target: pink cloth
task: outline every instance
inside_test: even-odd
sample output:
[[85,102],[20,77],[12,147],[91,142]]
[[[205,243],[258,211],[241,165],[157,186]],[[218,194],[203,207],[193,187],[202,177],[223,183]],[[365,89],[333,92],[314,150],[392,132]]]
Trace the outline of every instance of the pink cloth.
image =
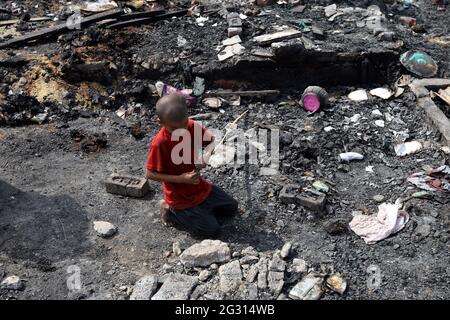
[[391,235],[396,233],[403,229],[406,224],[409,220],[409,214],[403,210],[399,210],[399,207],[395,204],[388,204],[384,203],[379,206],[379,210],[377,214],[367,215],[356,215],[349,224],[349,227],[358,235],[362,237],[367,244],[372,244],[384,239]]

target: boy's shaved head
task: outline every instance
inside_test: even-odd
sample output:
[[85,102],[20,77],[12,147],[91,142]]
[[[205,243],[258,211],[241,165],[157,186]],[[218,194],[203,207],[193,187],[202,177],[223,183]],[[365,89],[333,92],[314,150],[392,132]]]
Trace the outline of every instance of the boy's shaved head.
[[176,94],[171,94],[163,97],[159,99],[156,105],[156,112],[159,118],[163,122],[167,121],[174,123],[178,123],[184,120],[188,115],[188,113],[185,99],[183,96]]

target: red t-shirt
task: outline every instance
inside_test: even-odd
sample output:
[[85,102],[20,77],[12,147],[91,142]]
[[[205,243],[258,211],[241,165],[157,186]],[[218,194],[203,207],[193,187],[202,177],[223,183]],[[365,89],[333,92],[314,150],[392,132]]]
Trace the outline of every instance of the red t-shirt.
[[[198,123],[190,119],[188,125],[188,129],[184,132],[185,136],[175,132],[171,134],[168,130],[163,127],[154,138],[151,142],[146,167],[148,170],[171,175],[180,175],[180,174],[193,171],[195,167],[194,159],[196,154],[194,146],[194,136],[201,134],[200,138],[201,146],[195,146],[200,148],[212,142],[204,140],[206,129]],[[203,202],[207,198],[211,191],[212,185],[201,176],[199,184],[169,183],[162,182],[166,202],[171,208],[180,210],[196,206]],[[189,154],[184,154],[186,150],[190,150]]]

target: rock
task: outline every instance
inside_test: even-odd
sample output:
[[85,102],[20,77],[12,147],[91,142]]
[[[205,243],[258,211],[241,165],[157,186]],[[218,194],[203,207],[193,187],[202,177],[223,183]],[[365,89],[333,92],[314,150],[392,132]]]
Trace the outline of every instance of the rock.
[[237,290],[242,283],[242,274],[240,265],[239,261],[235,260],[219,267],[220,290],[223,292],[229,292]]
[[164,273],[169,273],[174,271],[174,270],[173,266],[172,266],[168,264],[164,264],[162,267],[163,274]]
[[182,252],[180,244],[177,240],[176,242],[174,242],[172,246],[173,250],[172,249],[173,253],[177,256],[180,256]]
[[319,300],[323,292],[321,288],[322,287],[323,279],[312,274],[308,274],[290,290],[289,295],[290,299],[303,300]]
[[94,221],[94,229],[100,237],[106,238],[109,237],[113,236],[117,231],[117,228],[112,224],[108,222],[104,221]]
[[180,259],[183,264],[188,267],[199,266],[205,267],[210,265],[214,263],[222,263],[230,261],[230,250],[227,244],[218,240],[204,240],[201,243],[195,244],[187,249],[180,255]]
[[259,261],[259,258],[256,256],[252,256],[248,255],[250,256],[245,256],[243,257],[239,260],[241,265],[246,264],[251,264],[255,263]]
[[270,289],[275,296],[278,296],[281,292],[282,289],[284,285],[284,272],[274,271],[269,271],[268,276],[268,285]]
[[280,253],[279,251],[275,251],[273,255],[271,262],[270,260],[269,269],[271,271],[276,271],[283,272],[285,271],[286,263],[286,262],[281,259]]
[[305,260],[304,259],[300,259],[296,258],[294,260],[293,258],[292,267],[293,271],[299,273],[303,273],[307,271],[307,264]]
[[375,195],[373,198],[374,201],[378,203],[382,203],[384,201],[385,197],[382,195]]
[[258,289],[257,285],[252,283],[248,285],[247,290],[248,293],[247,298],[249,300],[257,300],[258,298]]
[[258,264],[258,274],[257,283],[258,289],[265,289],[267,286],[267,275],[268,271],[267,266],[267,259],[264,258],[260,260]]
[[149,300],[156,291],[157,287],[158,279],[157,277],[152,275],[148,275],[143,277],[137,281],[133,289],[133,291],[130,297],[130,300]]
[[289,255],[292,247],[292,243],[290,242],[286,242],[288,243],[285,243],[281,250],[280,254],[281,258],[286,259]]
[[258,266],[256,263],[254,266],[253,264],[247,272],[246,271],[245,277],[248,282],[253,282],[258,274],[259,270],[258,271]]
[[325,16],[328,18],[336,14],[337,12],[337,5],[335,4],[330,4],[332,5],[327,6],[324,8],[325,12]]
[[197,277],[193,276],[184,275],[178,274],[172,274],[163,284],[159,291],[153,296],[151,300],[188,300],[192,291],[198,283]]
[[13,275],[6,278],[2,281],[0,287],[4,289],[11,290],[21,290],[24,288],[24,284],[22,280],[18,277]]
[[218,269],[218,265],[214,263],[215,264],[211,264],[210,269],[213,270],[217,270]]
[[234,252],[233,251],[232,258],[239,258],[241,256],[239,252]]
[[200,298],[202,296],[207,292],[207,288],[206,285],[198,285],[193,291],[190,298],[192,300],[196,300]]
[[251,246],[250,246],[246,247],[246,248],[242,250],[242,256],[250,255],[251,256],[258,256],[258,252]]
[[198,277],[199,281],[204,282],[211,276],[211,272],[207,270],[203,270],[200,272]]
[[277,300],[289,300],[287,296],[285,294],[281,293],[278,297]]
[[429,236],[431,232],[431,226],[428,224],[419,224],[414,231],[414,235],[417,237],[421,238],[425,238]]

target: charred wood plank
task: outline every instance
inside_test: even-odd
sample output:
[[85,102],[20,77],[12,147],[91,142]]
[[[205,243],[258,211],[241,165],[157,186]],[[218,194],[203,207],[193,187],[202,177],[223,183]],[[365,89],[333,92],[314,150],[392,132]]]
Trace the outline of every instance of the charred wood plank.
[[165,10],[156,10],[152,11],[136,12],[125,14],[124,14],[118,17],[117,20],[123,21],[127,21],[129,20],[145,18],[152,17],[166,13],[165,12]]
[[[12,19],[14,20],[10,20],[0,21],[0,26],[5,26],[17,24],[22,20],[16,19]],[[27,22],[37,22],[50,21],[53,19],[49,17],[35,17],[37,18],[32,18]]]
[[[67,24],[68,23],[62,23],[55,26],[50,27],[35,31],[24,35],[10,40],[0,44],[0,49],[3,49],[22,44],[30,41],[37,40],[57,35],[71,30]],[[123,12],[122,9],[114,9],[87,17],[80,20],[80,26],[83,27],[102,20],[111,18],[115,17],[119,15]]]
[[122,28],[132,26],[137,26],[154,22],[174,17],[180,17],[186,15],[188,11],[187,9],[183,9],[185,10],[181,10],[158,15],[152,17],[137,19],[115,23],[108,26],[108,28]]
[[207,92],[206,92],[204,96],[220,96],[224,97],[233,96],[238,96],[257,97],[270,96],[279,95],[281,91],[277,90],[261,90],[241,91],[219,90],[212,90]]

